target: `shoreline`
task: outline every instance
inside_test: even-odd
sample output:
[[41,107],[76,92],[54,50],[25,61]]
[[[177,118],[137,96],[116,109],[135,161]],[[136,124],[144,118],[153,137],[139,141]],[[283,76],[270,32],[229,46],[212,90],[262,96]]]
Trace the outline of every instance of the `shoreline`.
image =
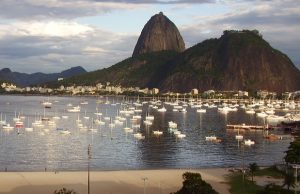
[[[175,192],[181,188],[182,184],[182,174],[185,172],[196,172],[200,173],[203,179],[213,186],[212,187],[220,193],[225,194],[229,194],[229,187],[226,183],[226,175],[230,173],[227,168],[210,168],[208,169],[166,169],[136,170],[94,171],[90,171],[91,189],[91,193],[112,193],[135,194],[142,193],[144,188],[143,178],[147,178],[146,185],[147,194],[164,193],[168,193]],[[0,194],[4,194],[8,193],[15,194],[52,193],[56,190],[63,188],[72,189],[79,194],[87,192],[87,171],[46,171],[48,172],[41,171],[39,172],[0,172],[0,179],[1,185],[0,190]]]
[[[99,96],[106,97],[116,97],[120,98],[127,97],[131,98],[148,99],[159,98],[174,97],[174,95],[156,94],[158,95],[146,95],[136,94],[132,95],[120,94],[75,94],[77,95],[69,94],[58,94],[38,93],[29,94],[23,93],[0,93],[0,96],[24,96],[49,97],[78,97],[82,98],[83,97],[98,98]],[[254,99],[255,100],[260,100],[262,99],[253,97],[245,98],[200,98],[203,101],[231,101],[229,100],[236,101],[249,101]],[[180,94],[183,95],[179,97],[176,99],[183,100],[187,98],[185,97],[181,97],[185,95],[184,94]],[[282,100],[284,99],[276,98],[270,100],[271,102],[276,101]],[[300,103],[300,99],[297,99],[293,101],[296,103]],[[197,95],[191,97],[194,99],[198,99],[196,97]]]

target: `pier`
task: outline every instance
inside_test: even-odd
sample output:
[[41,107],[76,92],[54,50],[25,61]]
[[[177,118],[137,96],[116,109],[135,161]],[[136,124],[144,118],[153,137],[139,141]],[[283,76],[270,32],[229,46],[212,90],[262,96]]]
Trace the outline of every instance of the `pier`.
[[251,130],[259,130],[272,129],[274,128],[267,125],[254,125],[238,124],[234,125],[230,124],[227,124],[226,127],[228,129],[236,129]]

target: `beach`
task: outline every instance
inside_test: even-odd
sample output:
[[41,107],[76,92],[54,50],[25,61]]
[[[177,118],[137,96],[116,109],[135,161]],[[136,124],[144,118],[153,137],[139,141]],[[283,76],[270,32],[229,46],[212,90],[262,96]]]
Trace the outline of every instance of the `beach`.
[[[225,194],[229,194],[229,186],[225,183],[226,179],[224,175],[228,174],[228,170],[224,168],[216,168],[212,169],[177,169],[147,170],[101,171],[90,171],[90,193],[105,194],[115,194],[119,193],[126,194],[137,194],[144,193],[144,187],[147,194],[165,194],[175,192],[181,188],[182,184],[182,174],[187,171],[200,173],[203,179],[212,185],[213,188],[220,193]],[[83,194],[87,193],[87,172],[82,171],[78,172],[52,172],[0,172],[0,194],[32,194],[36,193],[53,194],[55,190],[63,188],[72,189],[79,194]]]

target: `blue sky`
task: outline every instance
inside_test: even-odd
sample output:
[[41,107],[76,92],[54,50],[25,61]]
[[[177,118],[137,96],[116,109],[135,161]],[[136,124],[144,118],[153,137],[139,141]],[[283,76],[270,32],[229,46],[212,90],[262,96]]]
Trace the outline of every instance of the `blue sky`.
[[204,4],[175,5],[151,5],[150,8],[143,8],[135,10],[125,10],[113,12],[109,12],[103,15],[80,18],[78,22],[91,25],[94,25],[100,28],[103,28],[116,33],[122,32],[129,33],[139,33],[142,29],[142,28],[149,19],[153,15],[161,11],[167,16],[178,26],[189,24],[192,25],[194,21],[190,19],[198,15],[205,16],[209,16],[215,14],[225,13],[230,9],[223,4],[216,4],[206,3]]
[[8,67],[15,71],[31,73],[36,72],[58,72],[74,66],[81,66],[90,71],[110,66],[126,58],[130,57],[142,29],[151,16],[161,11],[175,23],[183,37],[187,48],[208,38],[219,38],[224,30],[233,29],[258,29],[272,46],[286,53],[300,69],[300,48],[299,44],[300,40],[298,33],[300,29],[300,1],[295,0],[214,0],[105,0],[2,0],[0,3],[0,68]]

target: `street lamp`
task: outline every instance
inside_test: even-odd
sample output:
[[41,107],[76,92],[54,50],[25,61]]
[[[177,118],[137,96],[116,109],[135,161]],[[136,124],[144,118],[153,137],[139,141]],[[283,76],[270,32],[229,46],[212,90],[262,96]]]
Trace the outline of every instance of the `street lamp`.
[[147,179],[149,178],[145,177],[141,179],[144,181],[144,194],[146,194],[146,180],[149,180]]
[[241,147],[242,145],[242,171],[243,179],[243,183],[244,185],[245,177],[245,160],[244,162],[245,158],[245,153],[244,155],[245,149],[245,145],[242,141]]
[[87,150],[88,158],[88,194],[90,194],[90,166],[91,152],[91,144],[89,144],[88,147],[88,152]]

